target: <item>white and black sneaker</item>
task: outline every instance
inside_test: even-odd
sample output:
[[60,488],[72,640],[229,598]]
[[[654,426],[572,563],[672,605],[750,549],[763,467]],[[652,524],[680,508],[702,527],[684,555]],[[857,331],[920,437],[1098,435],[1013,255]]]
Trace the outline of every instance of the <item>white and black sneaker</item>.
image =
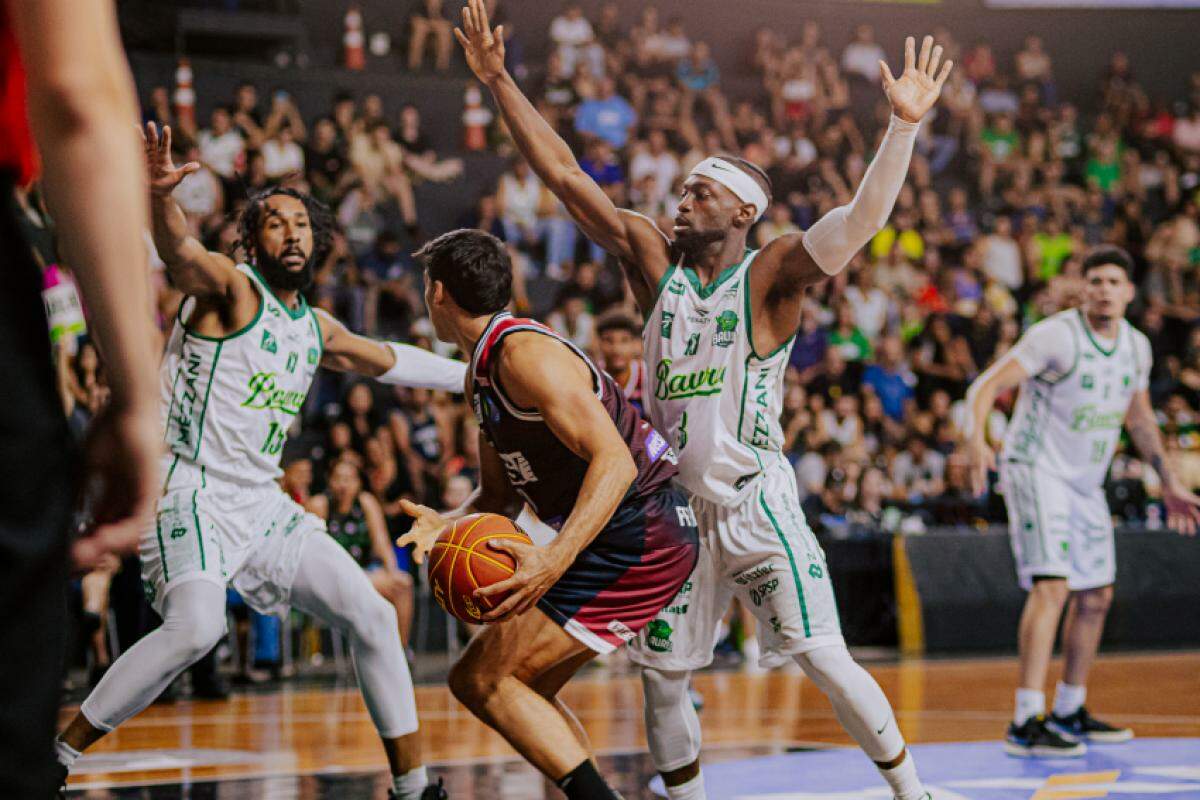
[[1010,724],[1005,738],[1004,749],[1011,756],[1025,758],[1070,758],[1081,757],[1086,754],[1087,748],[1082,742],[1070,741],[1048,726],[1046,718],[1041,714],[1027,719],[1022,725]]
[[1110,744],[1129,742],[1134,736],[1132,729],[1115,727],[1091,716],[1085,707],[1081,706],[1075,713],[1065,716],[1052,714],[1048,721],[1048,726],[1063,737],[1071,741]]

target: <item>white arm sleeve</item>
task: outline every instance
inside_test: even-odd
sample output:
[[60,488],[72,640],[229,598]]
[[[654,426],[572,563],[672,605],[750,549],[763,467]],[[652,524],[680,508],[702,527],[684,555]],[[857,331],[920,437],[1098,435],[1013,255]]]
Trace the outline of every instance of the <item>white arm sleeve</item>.
[[425,350],[411,345],[388,342],[387,346],[391,349],[395,357],[395,364],[385,374],[378,376],[379,381],[386,384],[447,391],[461,394],[464,388],[466,365],[461,362],[447,359]]
[[856,194],[850,204],[834,209],[811,226],[804,236],[803,243],[819,268],[828,275],[838,274],[853,257],[887,222],[907,174],[919,124],[906,122],[893,115],[888,129],[874,158],[864,174]]

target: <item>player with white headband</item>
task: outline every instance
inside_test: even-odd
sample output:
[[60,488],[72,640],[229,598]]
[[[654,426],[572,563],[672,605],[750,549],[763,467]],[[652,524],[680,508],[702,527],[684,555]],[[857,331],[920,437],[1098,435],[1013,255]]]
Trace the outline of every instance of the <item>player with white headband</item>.
[[469,0],[458,36],[473,72],[490,88],[518,148],[587,235],[620,259],[645,320],[645,357],[654,381],[644,401],[655,428],[670,436],[701,532],[701,557],[692,578],[636,641],[630,657],[642,666],[649,751],[672,800],[697,800],[706,797],[699,765],[700,723],[686,693],[690,672],[710,663],[718,622],[734,593],[759,618],[763,644],[761,664],[772,667],[793,658],[831,701],[840,722],[875,763],[899,800],[927,798],[886,698],[872,677],[851,659],[843,640],[823,552],[803,519],[794,474],[782,452],[781,412],[784,375],[806,288],[844,269],[856,252],[886,223],[906,176],[919,122],[937,100],[952,63],[941,64],[942,49],[926,36],[918,56],[913,38],[906,39],[904,72],[898,80],[881,61],[882,83],[893,109],[892,121],[851,203],[827,213],[805,233],[781,236],[758,251],[747,248],[747,235],[768,206],[772,187],[762,168],[732,155],[704,159],[687,178],[670,238],[647,217],[618,208],[578,164],[572,152],[523,94],[504,68],[503,32],[490,30],[482,0]]

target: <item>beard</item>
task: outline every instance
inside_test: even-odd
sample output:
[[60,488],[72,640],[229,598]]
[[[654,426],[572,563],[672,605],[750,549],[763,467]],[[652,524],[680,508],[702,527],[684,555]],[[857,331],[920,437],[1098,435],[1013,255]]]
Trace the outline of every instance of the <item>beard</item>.
[[300,291],[308,288],[313,283],[314,268],[314,258],[310,254],[302,269],[295,271],[289,269],[277,258],[260,252],[255,264],[269,285],[276,289],[288,291]]
[[692,254],[701,252],[714,243],[723,241],[726,237],[726,232],[715,230],[699,230],[692,228],[687,228],[684,232],[675,236],[673,243],[685,253]]

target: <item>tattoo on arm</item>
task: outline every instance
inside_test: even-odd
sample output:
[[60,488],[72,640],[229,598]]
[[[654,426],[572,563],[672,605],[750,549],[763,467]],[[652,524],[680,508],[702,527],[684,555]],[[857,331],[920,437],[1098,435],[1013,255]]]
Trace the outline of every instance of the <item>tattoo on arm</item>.
[[1164,445],[1161,434],[1153,414],[1139,413],[1127,426],[1128,433],[1135,446],[1144,459],[1154,468],[1164,483],[1168,482],[1172,476],[1172,469],[1167,459]]

